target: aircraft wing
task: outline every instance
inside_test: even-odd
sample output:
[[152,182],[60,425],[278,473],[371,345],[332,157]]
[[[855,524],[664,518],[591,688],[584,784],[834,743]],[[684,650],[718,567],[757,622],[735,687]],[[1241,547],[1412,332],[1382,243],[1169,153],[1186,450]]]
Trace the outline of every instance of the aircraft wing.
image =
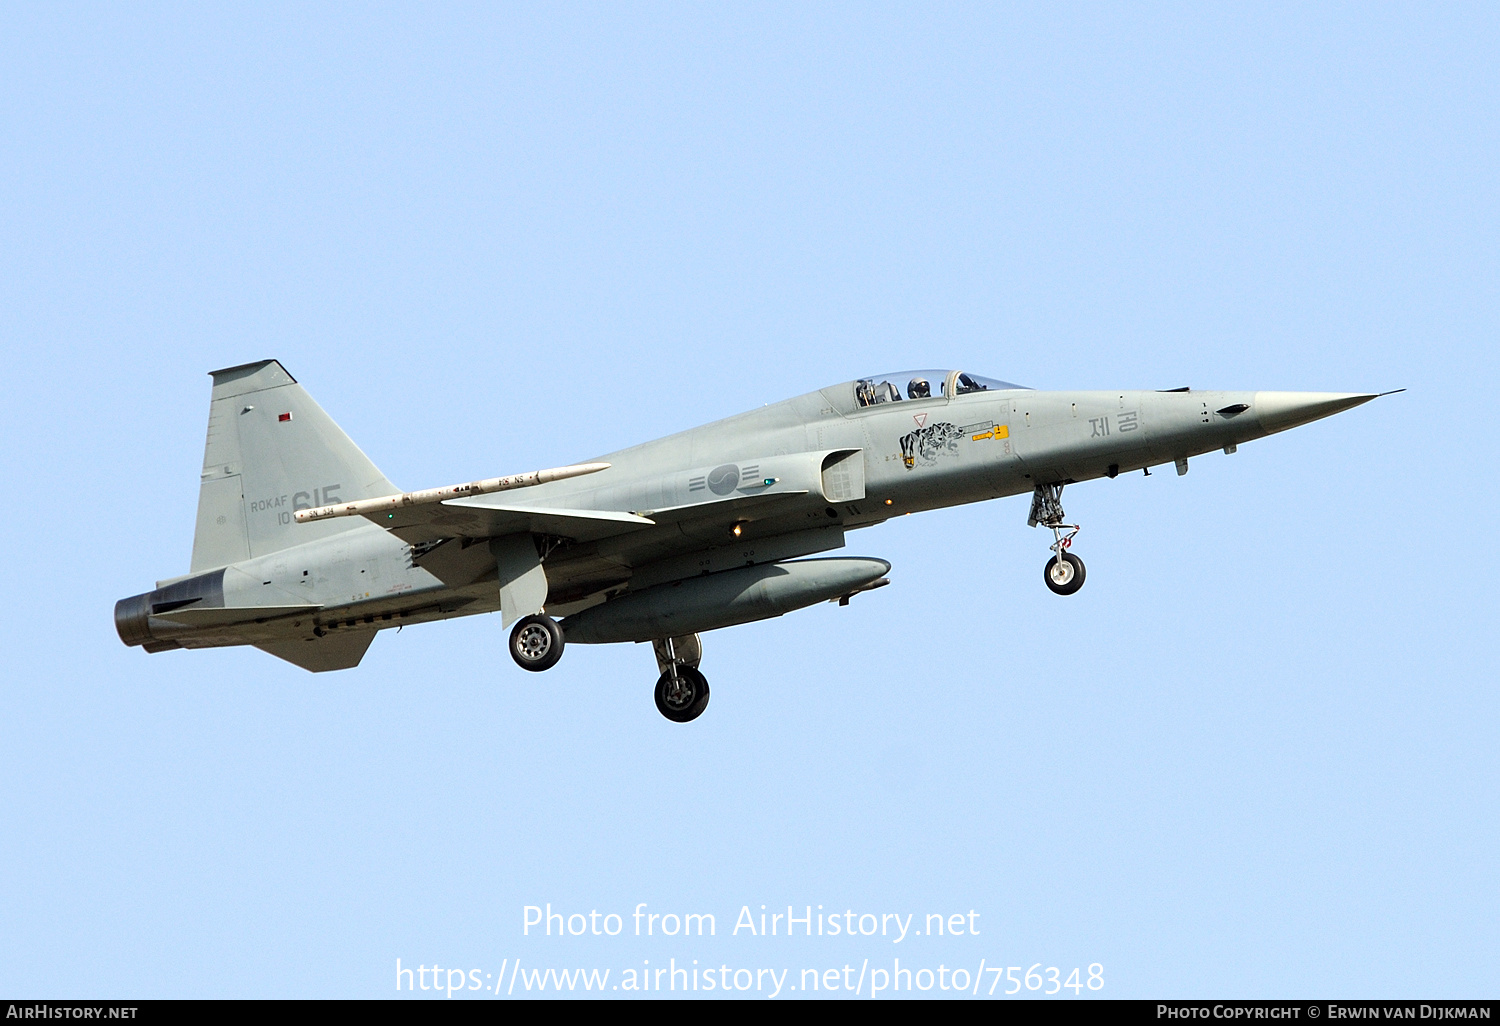
[[610,463],[594,462],[464,483],[450,486],[356,500],[297,510],[293,515],[299,524],[346,516],[362,516],[413,545],[454,538],[483,539],[526,533],[551,535],[576,541],[590,541],[654,525],[653,521],[629,512],[505,505],[488,498],[493,493],[534,486],[608,470]]
[[786,490],[784,491],[755,493],[711,501],[647,511],[652,521],[662,525],[674,525],[683,534],[694,537],[718,538],[738,519],[755,519],[775,512],[776,507],[801,500],[809,493],[805,490]]
[[580,541],[590,541],[654,526],[655,521],[628,512],[567,509],[492,504],[478,498],[461,498],[385,511],[373,510],[362,515],[406,541],[415,544],[453,537],[482,538],[499,537],[526,532],[549,535]]
[[694,534],[707,525],[716,525],[807,495],[807,489],[756,491],[724,499],[637,513],[611,510],[554,508],[497,503],[491,494],[609,470],[609,463],[595,462],[467,483],[299,510],[293,514],[299,523],[344,516],[362,516],[414,546],[455,538],[475,540],[522,534],[547,535],[583,542],[600,540],[655,526],[672,525],[685,534]]
[[725,499],[703,502],[648,511],[652,521],[656,523],[675,522],[728,515],[762,509],[806,496],[808,492],[804,489],[750,494],[730,497]]

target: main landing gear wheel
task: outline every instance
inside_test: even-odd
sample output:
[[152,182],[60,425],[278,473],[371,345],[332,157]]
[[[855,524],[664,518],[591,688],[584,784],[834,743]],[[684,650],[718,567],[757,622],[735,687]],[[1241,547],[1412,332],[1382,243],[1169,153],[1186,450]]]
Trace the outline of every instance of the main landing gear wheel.
[[676,665],[674,674],[671,669],[661,675],[655,687],[655,699],[657,707],[663,716],[675,722],[688,722],[698,717],[707,706],[709,699],[709,687],[706,678],[696,669],[683,665]]
[[555,665],[561,657],[564,645],[563,633],[557,622],[547,616],[534,614],[521,618],[511,632],[509,646],[512,657],[521,668],[531,671],[543,671]]
[[1077,556],[1065,551],[1060,557],[1054,556],[1047,563],[1044,570],[1045,581],[1050,590],[1059,595],[1070,595],[1076,593],[1082,586],[1085,580],[1086,572],[1083,561]]

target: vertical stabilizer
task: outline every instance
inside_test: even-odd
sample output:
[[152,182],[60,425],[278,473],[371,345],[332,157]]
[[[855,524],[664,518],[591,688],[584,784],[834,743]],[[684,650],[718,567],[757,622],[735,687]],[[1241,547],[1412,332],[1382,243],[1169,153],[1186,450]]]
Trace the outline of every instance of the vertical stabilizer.
[[297,524],[291,516],[295,510],[344,501],[388,495],[398,491],[282,366],[273,359],[211,372],[213,387],[191,567],[195,573],[343,532],[375,527],[357,517],[309,524]]

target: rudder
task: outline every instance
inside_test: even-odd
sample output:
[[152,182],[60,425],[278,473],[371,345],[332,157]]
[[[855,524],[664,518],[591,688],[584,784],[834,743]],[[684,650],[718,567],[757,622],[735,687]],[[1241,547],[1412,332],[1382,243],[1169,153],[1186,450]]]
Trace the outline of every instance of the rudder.
[[193,573],[267,554],[320,538],[373,525],[359,518],[339,518],[312,524],[296,524],[291,515],[296,509],[392,494],[399,491],[275,359],[212,371],[213,386],[191,566]]

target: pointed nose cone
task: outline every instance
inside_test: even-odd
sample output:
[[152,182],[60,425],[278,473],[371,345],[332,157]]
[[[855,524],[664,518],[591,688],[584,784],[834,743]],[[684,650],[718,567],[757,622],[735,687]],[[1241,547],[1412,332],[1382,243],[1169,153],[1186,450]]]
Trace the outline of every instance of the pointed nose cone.
[[1253,408],[1267,434],[1285,430],[1350,409],[1376,398],[1376,394],[1301,392],[1276,392],[1263,391],[1255,393]]

